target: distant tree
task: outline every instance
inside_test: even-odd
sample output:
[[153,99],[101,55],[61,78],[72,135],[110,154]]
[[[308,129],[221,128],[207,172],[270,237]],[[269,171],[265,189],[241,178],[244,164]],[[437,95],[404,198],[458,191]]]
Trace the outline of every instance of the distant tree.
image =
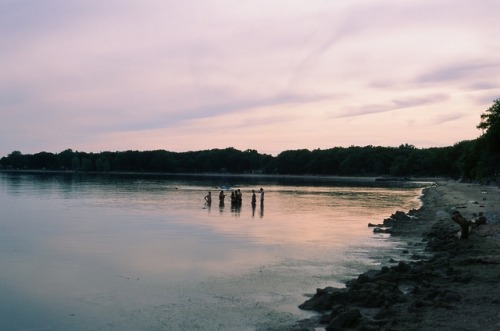
[[83,157],[81,163],[81,169],[84,171],[93,171],[94,169],[94,165],[91,158],[87,157]]
[[232,148],[182,152],[171,152],[163,150],[145,151],[124,151],[92,153],[79,152],[68,149],[58,154],[43,152],[32,155],[24,155],[18,150],[0,159],[0,168],[5,169],[71,169],[78,171],[118,172],[122,171],[145,172],[182,172],[191,173],[214,172],[292,174],[301,175],[308,174],[377,176],[384,175],[407,176],[447,176],[474,180],[479,179],[489,180],[500,172],[500,98],[482,116],[482,121],[477,127],[483,129],[483,133],[479,139],[461,142],[449,147],[419,149],[409,144],[402,144],[397,147],[364,146],[336,147],[324,150],[318,149],[312,151],[305,149],[283,151],[276,156],[261,154],[251,148],[243,151]]
[[75,171],[81,170],[80,169],[80,158],[76,155],[75,154],[72,158],[71,163],[71,169]]
[[40,152],[35,154],[30,158],[30,160],[29,167],[33,169],[56,169],[58,161],[57,160],[57,156],[52,153],[46,152]]
[[476,139],[472,141],[464,141],[459,143],[455,145],[456,148],[460,148],[459,156],[457,160],[459,172],[461,177],[465,179],[473,179],[477,178],[478,171],[477,167],[479,162],[482,150],[484,150],[484,146],[483,140]]
[[294,175],[306,173],[307,166],[313,153],[306,149],[302,149],[300,150],[290,150],[282,152],[277,156],[277,167],[278,173],[283,174],[294,174]]
[[401,149],[413,149],[417,148],[413,145],[405,143],[406,144],[402,144],[398,147]]
[[477,126],[477,128],[483,130],[482,138],[484,139],[490,149],[496,153],[500,153],[500,98],[494,100],[493,105],[484,112],[481,116],[481,122]]
[[500,98],[493,101],[493,105],[486,110],[481,116],[481,122],[476,126],[483,131],[481,136],[478,140],[477,138],[478,144],[481,148],[477,152],[479,155],[479,159],[476,168],[475,178],[478,179],[491,178],[497,176],[500,171]]
[[25,156],[19,151],[14,151],[11,153],[6,157],[2,158],[2,166],[4,167],[16,169],[20,169],[25,167]]
[[74,153],[72,149],[67,149],[62,152],[57,155],[57,156],[59,163],[59,167],[62,169],[72,169]]
[[108,159],[104,159],[104,161],[102,163],[102,171],[107,172],[109,172],[111,170],[111,166],[109,161]]
[[401,155],[393,159],[393,161],[390,167],[390,175],[397,176],[403,176],[408,174],[407,166],[408,160],[405,156]]

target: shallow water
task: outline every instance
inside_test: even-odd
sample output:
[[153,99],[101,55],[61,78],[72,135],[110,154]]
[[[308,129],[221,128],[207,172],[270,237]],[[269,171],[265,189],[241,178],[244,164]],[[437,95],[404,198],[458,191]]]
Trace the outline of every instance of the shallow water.
[[[303,181],[263,178],[240,178],[124,176],[95,176],[0,173],[0,265],[0,330],[254,330],[280,326],[310,315],[296,308],[318,287],[343,285],[343,281],[379,263],[390,254],[396,242],[385,240],[385,235],[374,235],[366,223],[378,223],[397,210],[406,211],[419,206],[420,188],[369,187],[320,181]],[[243,191],[243,203],[240,209],[232,209],[227,196],[225,205],[220,207],[217,200],[220,183]],[[251,189],[265,188],[265,203],[254,208],[250,205]],[[203,197],[210,189],[215,199],[210,207],[204,204]]]

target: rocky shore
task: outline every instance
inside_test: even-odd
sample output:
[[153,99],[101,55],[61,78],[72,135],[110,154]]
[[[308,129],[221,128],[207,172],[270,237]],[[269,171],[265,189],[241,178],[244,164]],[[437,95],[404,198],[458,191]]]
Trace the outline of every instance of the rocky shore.
[[[293,326],[293,330],[471,330],[500,330],[500,189],[496,186],[488,186],[444,181],[424,190],[422,209],[407,213],[398,212],[381,224],[373,225],[376,231],[385,231],[394,236],[402,236],[408,247],[399,261],[393,260],[379,270],[370,270],[347,282],[345,288],[326,287],[318,290],[299,308],[318,312],[317,316],[299,322]],[[466,218],[472,220],[482,212],[486,218],[486,223],[473,229],[468,239],[459,239],[460,227],[451,220],[450,213],[457,209]]]

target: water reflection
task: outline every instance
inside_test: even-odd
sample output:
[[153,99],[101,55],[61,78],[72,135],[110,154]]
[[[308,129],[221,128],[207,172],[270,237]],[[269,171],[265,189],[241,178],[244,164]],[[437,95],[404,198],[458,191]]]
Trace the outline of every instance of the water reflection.
[[204,207],[204,209],[207,209],[209,214],[211,211],[211,202],[205,202]]
[[[161,320],[181,306],[190,314],[206,309],[193,300],[190,307],[187,300],[178,305],[179,297],[171,293],[177,288],[183,297],[198,298],[199,293],[186,291],[186,282],[199,282],[221,274],[226,275],[233,281],[245,271],[286,261],[286,267],[280,269],[279,279],[284,292],[295,293],[304,279],[291,283],[284,281],[291,271],[301,275],[331,275],[331,267],[341,271],[347,247],[357,244],[377,247],[383,243],[369,239],[373,236],[366,224],[379,222],[397,209],[407,210],[418,206],[417,196],[420,190],[399,188],[345,187],[321,185],[300,185],[252,180],[246,182],[236,178],[230,185],[240,190],[242,203],[230,202],[230,212],[220,200],[211,213],[211,203],[201,204],[208,191],[219,192],[218,184],[209,178],[190,180],[160,177],[7,174],[0,172],[0,207],[2,214],[0,221],[0,291],[9,294],[0,299],[0,311],[13,312],[0,318],[0,329],[105,329],[111,322],[125,330],[143,329],[153,321],[167,329],[171,322]],[[253,203],[253,189],[262,185],[266,190],[266,222],[251,221],[264,216],[264,200]],[[231,301],[233,311],[240,309],[239,321],[248,315],[247,299]],[[265,292],[256,285],[251,287],[257,298],[270,294]],[[157,307],[170,303],[168,315]],[[77,318],[60,319],[61,309],[66,317],[72,314]],[[219,323],[225,323],[225,316],[221,315]],[[224,297],[236,297],[233,292]],[[248,306],[255,307],[255,302],[249,302]],[[299,303],[287,303],[295,307]],[[216,300],[212,296],[207,302]]]

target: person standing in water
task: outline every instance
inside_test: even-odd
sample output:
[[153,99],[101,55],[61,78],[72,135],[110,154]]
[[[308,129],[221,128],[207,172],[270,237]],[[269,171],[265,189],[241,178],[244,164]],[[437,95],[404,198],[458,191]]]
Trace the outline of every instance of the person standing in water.
[[220,206],[224,206],[225,195],[223,191],[224,190],[221,190],[219,196],[219,204]]
[[255,207],[256,203],[256,195],[255,190],[252,190],[252,194],[251,203],[252,207]]
[[231,203],[233,206],[236,202],[236,191],[232,191],[231,194]]
[[262,205],[264,202],[264,192],[263,188],[260,188],[260,201]]
[[211,190],[210,192],[209,190],[208,195],[207,194],[204,198],[206,202],[207,205],[210,205],[212,201],[211,194]]
[[240,189],[237,189],[236,194],[236,202],[240,207],[242,203],[242,194]]

